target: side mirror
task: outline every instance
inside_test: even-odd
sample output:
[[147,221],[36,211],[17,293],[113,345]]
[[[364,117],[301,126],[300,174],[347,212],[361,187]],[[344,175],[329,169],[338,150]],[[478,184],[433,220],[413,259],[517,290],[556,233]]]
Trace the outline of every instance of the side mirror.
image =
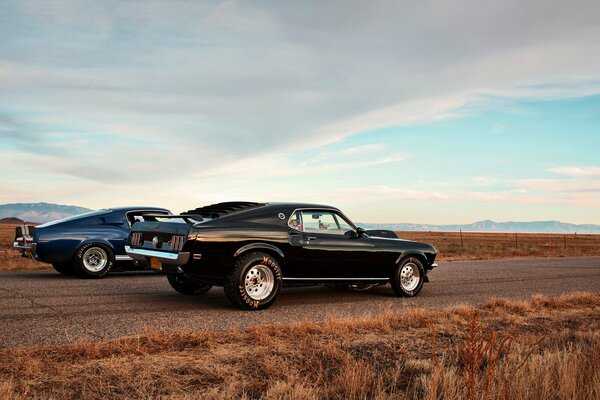
[[344,233],[344,234],[347,238],[351,239],[355,239],[355,238],[359,237],[357,233],[353,230],[349,230]]
[[357,227],[356,234],[358,237],[362,237],[365,236],[366,232],[363,228],[359,227]]

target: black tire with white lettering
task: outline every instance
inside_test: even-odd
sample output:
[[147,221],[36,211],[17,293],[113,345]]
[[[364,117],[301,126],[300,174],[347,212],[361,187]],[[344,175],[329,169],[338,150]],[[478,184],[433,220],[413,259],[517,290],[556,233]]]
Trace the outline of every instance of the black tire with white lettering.
[[250,252],[242,255],[236,259],[234,267],[230,273],[225,277],[224,286],[224,290],[227,297],[232,304],[237,307],[246,310],[258,310],[265,309],[272,305],[276,300],[280,292],[282,276],[278,261],[274,257],[269,254],[261,252]]
[[423,263],[419,257],[409,256],[401,260],[401,261],[397,266],[394,274],[391,279],[391,285],[394,292],[397,296],[408,297],[415,297],[421,290],[426,276]]
[[202,295],[209,291],[213,286],[209,284],[197,282],[182,274],[168,274],[167,277],[169,283],[173,289],[179,293],[186,295]]
[[77,269],[80,276],[86,278],[102,278],[110,272],[114,264],[114,256],[112,251],[107,245],[96,243],[89,243],[80,247],[76,253],[75,258],[77,265]]

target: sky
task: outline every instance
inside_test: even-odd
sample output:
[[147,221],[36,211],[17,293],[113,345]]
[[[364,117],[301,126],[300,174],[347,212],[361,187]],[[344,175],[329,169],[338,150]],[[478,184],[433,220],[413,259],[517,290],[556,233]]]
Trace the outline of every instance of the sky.
[[574,223],[600,223],[600,3],[596,1],[320,1],[293,2],[261,1],[7,1],[0,2],[0,203],[43,201],[97,208],[130,205],[157,205],[179,212],[220,201],[303,201],[335,205],[356,221],[378,223],[406,222],[435,224],[468,223],[489,218],[498,221],[557,220]]

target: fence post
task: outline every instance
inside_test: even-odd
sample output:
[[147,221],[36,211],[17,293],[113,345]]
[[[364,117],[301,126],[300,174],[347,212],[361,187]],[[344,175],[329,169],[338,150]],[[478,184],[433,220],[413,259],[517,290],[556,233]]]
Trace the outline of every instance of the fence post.
[[460,239],[461,247],[464,247],[463,243],[463,239],[462,230],[463,229],[459,230],[460,234]]
[[567,248],[566,235],[566,234],[563,236],[564,240],[564,246],[565,250]]
[[515,246],[518,247],[518,234],[519,233],[515,232]]

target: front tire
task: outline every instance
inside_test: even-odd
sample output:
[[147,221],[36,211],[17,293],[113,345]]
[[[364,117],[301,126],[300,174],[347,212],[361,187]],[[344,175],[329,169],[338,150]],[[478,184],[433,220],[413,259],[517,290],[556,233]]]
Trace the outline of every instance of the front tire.
[[169,283],[173,289],[179,293],[186,295],[202,295],[208,292],[213,286],[213,285],[198,282],[191,279],[181,274],[168,274],[167,277]]
[[77,252],[75,257],[77,261],[79,275],[85,278],[102,278],[110,272],[114,264],[114,255],[110,248],[104,245],[95,243],[88,243],[88,244],[81,246]]
[[258,310],[265,309],[272,305],[276,300],[280,292],[282,276],[279,264],[275,258],[268,254],[260,252],[253,252],[242,255],[236,260],[233,270],[226,277],[224,283],[224,290],[227,297],[232,304],[237,307],[246,310]]
[[391,280],[391,285],[394,292],[397,296],[406,297],[414,297],[421,291],[425,278],[425,270],[422,261],[417,257],[407,257],[399,263]]

